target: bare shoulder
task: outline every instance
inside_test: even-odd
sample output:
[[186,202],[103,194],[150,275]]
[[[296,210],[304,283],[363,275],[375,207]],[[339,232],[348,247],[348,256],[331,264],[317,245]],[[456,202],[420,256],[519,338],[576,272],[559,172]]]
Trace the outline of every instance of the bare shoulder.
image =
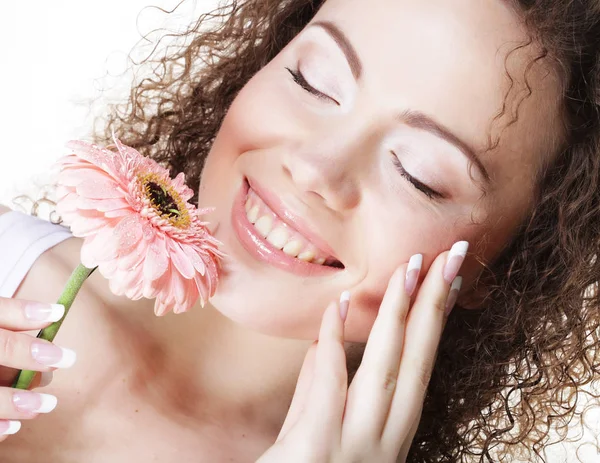
[[70,238],[47,250],[38,258],[32,266],[14,296],[21,299],[44,301],[56,301],[59,295],[72,270],[76,267],[70,261],[76,261],[77,257],[79,240],[75,238]]
[[[80,248],[79,240],[75,238],[69,238],[45,251],[34,263],[29,270],[14,296],[21,299],[38,300],[51,300],[55,299],[55,291],[63,286],[65,277],[69,275],[69,269],[74,268],[72,262],[77,262]],[[0,203],[0,216],[10,212],[10,208]]]

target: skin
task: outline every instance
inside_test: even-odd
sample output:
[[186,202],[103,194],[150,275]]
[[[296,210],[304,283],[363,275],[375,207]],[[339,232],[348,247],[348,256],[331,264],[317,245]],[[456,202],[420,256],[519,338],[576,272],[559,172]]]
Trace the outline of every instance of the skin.
[[[500,2],[380,1],[367,13],[354,1],[329,0],[313,21],[333,21],[348,37],[362,63],[362,77],[356,81],[340,48],[321,26],[308,26],[243,88],[232,105],[212,148],[201,180],[201,204],[218,208],[210,220],[216,225],[216,235],[226,243],[231,259],[226,261],[224,282],[213,303],[224,315],[248,327],[272,335],[314,340],[324,306],[346,288],[352,292],[354,305],[346,329],[347,340],[365,342],[376,313],[387,281],[395,268],[416,253],[423,253],[427,269],[434,257],[460,239],[469,241],[482,259],[489,260],[507,240],[530,206],[534,180],[556,120],[531,129],[540,107],[548,108],[549,117],[559,113],[551,102],[556,100],[554,82],[546,76],[521,110],[522,123],[504,132],[499,148],[479,158],[492,178],[482,199],[481,177],[474,168],[474,182],[469,175],[467,158],[453,146],[423,130],[417,130],[397,121],[396,115],[410,109],[430,114],[477,150],[485,150],[489,125],[501,106],[508,83],[503,73],[506,42],[526,39],[513,13]],[[230,226],[229,215],[233,197],[247,174],[273,190],[290,208],[306,220],[329,242],[346,268],[334,277],[301,278],[255,260],[241,247]],[[403,178],[392,162],[393,151],[410,175],[446,195],[443,200],[431,200]],[[311,85],[340,103],[317,98],[296,85],[286,68],[299,68]],[[464,270],[467,286],[479,270],[472,259]],[[528,56],[521,56],[508,65],[520,71]],[[383,16],[393,17],[395,21],[382,21]]]
[[[552,72],[536,66],[528,77],[534,91],[519,109],[519,121],[503,131],[498,147],[480,157],[491,179],[483,196],[481,179],[475,168],[470,179],[467,158],[449,143],[397,121],[396,114],[408,110],[425,112],[480,151],[486,147],[488,133],[498,134],[507,120],[489,126],[501,107],[508,84],[503,59],[513,44],[526,39],[516,13],[498,1],[374,0],[367,9],[357,0],[328,0],[313,21],[332,21],[346,34],[362,63],[362,76],[356,81],[337,43],[321,27],[309,26],[247,83],[234,101],[213,144],[201,178],[200,205],[217,207],[208,219],[229,257],[224,262],[221,286],[209,305],[184,315],[157,318],[151,315],[152,301],[130,301],[112,295],[98,271],[87,282],[55,341],[79,353],[75,367],[56,373],[51,385],[38,390],[59,396],[59,408],[41,420],[23,420],[23,429],[0,446],[1,461],[34,461],[53,452],[74,457],[74,461],[131,461],[132,455],[141,460],[168,461],[177,447],[178,462],[193,461],[200,454],[239,462],[261,455],[274,441],[284,422],[307,349],[318,336],[325,307],[345,289],[353,294],[344,333],[346,343],[367,341],[391,273],[416,253],[424,254],[423,276],[435,258],[458,240],[467,240],[480,259],[489,260],[499,251],[531,207],[535,174],[550,157],[559,132],[558,86]],[[282,271],[250,256],[236,239],[229,219],[233,201],[244,175],[250,175],[274,192],[332,246],[346,268],[333,277],[302,277]],[[18,299],[53,301],[79,258],[80,240],[71,238],[41,256],[14,297]],[[392,162],[393,150],[409,173],[447,196],[433,201],[403,178]],[[299,68],[308,82],[340,103],[315,97],[295,83],[286,68]],[[518,77],[535,50],[528,49],[512,55],[507,68]],[[461,271],[467,291],[479,269],[474,258],[468,258]]]

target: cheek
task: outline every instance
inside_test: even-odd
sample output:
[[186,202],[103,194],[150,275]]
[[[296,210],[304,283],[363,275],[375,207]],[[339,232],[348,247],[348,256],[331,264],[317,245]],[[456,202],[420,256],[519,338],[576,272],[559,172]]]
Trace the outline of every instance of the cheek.
[[284,73],[278,70],[285,68],[275,60],[254,76],[242,89],[235,98],[224,119],[216,139],[225,139],[229,145],[235,147],[235,151],[239,154],[257,149],[265,149],[287,143],[296,138],[300,139],[299,132],[301,125],[298,120],[298,116],[289,94],[289,84]]
[[277,139],[274,131],[277,112],[269,110],[271,95],[263,90],[261,82],[261,76],[259,72],[245,85],[235,98],[224,118],[206,159],[201,176],[199,199],[201,206],[211,206],[205,202],[213,201],[219,197],[219,191],[228,186],[226,179],[230,179],[236,170],[235,164],[237,159],[245,152],[263,148],[273,143]]
[[[390,278],[397,267],[407,263],[412,255],[420,253],[424,256],[423,269],[420,276],[422,280],[433,261],[440,253],[449,249],[456,241],[474,238],[474,230],[467,224],[466,219],[462,221],[446,216],[440,216],[424,212],[423,208],[409,205],[409,199],[405,199],[403,204],[389,204],[385,208],[381,200],[372,202],[365,210],[369,211],[361,221],[365,226],[359,254],[366,260],[359,266],[363,268],[364,277],[352,292],[352,305],[354,309],[349,313],[346,325],[348,335],[354,342],[365,342],[377,315]],[[456,224],[451,228],[446,225],[452,222]]]

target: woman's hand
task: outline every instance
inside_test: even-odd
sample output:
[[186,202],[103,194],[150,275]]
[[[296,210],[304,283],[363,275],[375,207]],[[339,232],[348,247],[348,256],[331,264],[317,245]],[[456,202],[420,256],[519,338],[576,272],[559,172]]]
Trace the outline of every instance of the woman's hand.
[[421,255],[414,256],[408,264],[400,267],[391,278],[367,343],[362,362],[348,389],[344,345],[344,328],[345,312],[348,306],[347,295],[342,295],[339,308],[337,303],[330,304],[324,314],[318,340],[309,348],[302,367],[289,411],[275,444],[258,459],[257,463],[376,463],[404,462],[420,421],[424,398],[437,354],[437,349],[447,317],[445,308],[454,306],[462,279],[456,276],[465,257],[468,243],[459,241],[450,252],[441,253],[431,266],[411,307],[411,296],[415,288],[422,261]]
[[[56,407],[57,399],[51,395],[10,388],[19,370],[24,369],[48,373],[58,368],[68,368],[75,362],[75,352],[59,347],[47,341],[41,340],[20,331],[39,330],[62,318],[65,307],[23,300],[0,298],[0,442],[6,439],[8,435],[16,433],[21,427],[20,420],[36,418],[39,413],[48,413]],[[37,375],[34,385],[40,385],[41,375]]]

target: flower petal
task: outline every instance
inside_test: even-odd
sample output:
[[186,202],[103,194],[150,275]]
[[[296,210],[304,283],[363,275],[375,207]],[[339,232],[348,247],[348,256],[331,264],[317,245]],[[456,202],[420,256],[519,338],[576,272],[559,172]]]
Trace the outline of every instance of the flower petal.
[[182,249],[186,256],[192,264],[197,272],[204,276],[206,267],[201,257],[199,252],[194,247],[184,243],[179,243]]
[[115,228],[114,233],[116,237],[119,249],[119,255],[127,253],[142,240],[142,226],[138,217],[136,214],[130,214],[121,219]]
[[98,199],[117,198],[123,198],[124,193],[115,182],[108,179],[100,179],[89,182],[86,182],[79,185],[76,188],[77,193],[86,197]]
[[96,234],[103,228],[107,226],[107,219],[100,217],[88,217],[84,219],[79,218],[75,219],[70,225],[70,229],[73,235],[77,237],[84,237],[91,234]]
[[125,270],[141,266],[147,252],[147,244],[144,240],[140,240],[135,247],[131,248],[128,252],[121,249],[118,259],[118,269]]
[[170,294],[178,303],[182,303],[185,299],[185,287],[184,280],[180,273],[174,270],[171,274],[171,288]]
[[194,266],[182,249],[178,243],[170,240],[168,243],[168,247],[171,260],[176,268],[181,274],[185,278],[189,280],[193,278],[195,274]]
[[168,257],[164,238],[160,235],[157,235],[154,240],[149,243],[147,253],[146,259],[144,263],[144,268],[143,275],[145,279],[155,280],[162,276],[167,269],[169,260]]

